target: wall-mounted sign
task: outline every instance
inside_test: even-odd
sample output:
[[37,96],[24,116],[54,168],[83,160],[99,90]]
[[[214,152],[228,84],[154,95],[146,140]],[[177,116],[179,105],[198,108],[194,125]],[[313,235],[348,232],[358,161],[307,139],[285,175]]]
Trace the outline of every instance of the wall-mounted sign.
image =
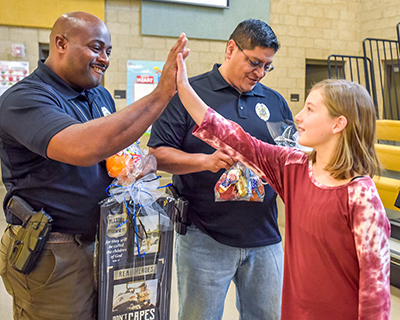
[[183,4],[194,5],[205,6],[214,7],[229,8],[229,0],[146,0],[149,1],[167,2],[174,3]]
[[[159,81],[165,61],[148,61],[128,60],[127,63],[127,105],[129,105],[135,101],[136,101],[153,91],[157,85]],[[151,128],[149,128],[146,133],[149,134]]]
[[178,38],[183,31],[191,39],[197,39],[218,40],[227,42],[232,32],[241,21],[251,18],[255,19],[259,19],[268,23],[270,18],[270,0],[245,0],[225,1],[208,0],[209,4],[203,3],[203,5],[188,5],[195,4],[193,0],[182,0],[148,1],[143,0],[141,7],[141,30],[143,35]]
[[129,105],[133,102],[138,100],[144,96],[152,92],[157,85],[161,76],[161,72],[165,62],[163,61],[150,61],[128,60],[127,63],[127,105]]
[[29,62],[17,61],[0,61],[0,95],[14,84],[21,80],[29,74]]
[[114,99],[126,99],[126,90],[114,90]]
[[23,44],[12,44],[12,56],[17,57],[25,57],[25,45]]
[[299,94],[291,94],[290,97],[290,101],[294,102],[298,102],[299,100]]

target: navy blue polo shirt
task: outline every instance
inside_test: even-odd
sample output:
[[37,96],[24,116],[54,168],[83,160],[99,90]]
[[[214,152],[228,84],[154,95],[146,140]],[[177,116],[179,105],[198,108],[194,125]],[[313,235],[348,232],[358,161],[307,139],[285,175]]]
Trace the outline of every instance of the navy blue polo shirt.
[[[109,92],[101,86],[81,92],[77,92],[69,86],[40,60],[37,69],[30,75],[7,90],[0,98],[0,151],[2,174],[2,178],[7,190],[3,205],[4,209],[11,195],[17,194],[22,197],[37,210],[43,208],[54,220],[53,231],[74,234],[94,235],[100,211],[98,202],[107,197],[106,189],[112,180],[107,173],[104,162],[88,167],[81,167],[70,165],[49,159],[46,154],[48,143],[54,135],[71,125],[88,121],[115,112],[115,104]],[[7,223],[20,224],[19,219],[5,211]]]
[[[206,171],[182,175],[173,175],[173,183],[181,195],[189,199],[189,219],[200,229],[221,243],[236,247],[255,247],[278,243],[281,239],[277,222],[276,193],[267,185],[265,198],[263,203],[241,201],[215,202],[214,187],[224,170],[217,173]],[[213,70],[190,79],[191,85],[206,104],[227,118],[236,122],[252,135],[266,142],[274,143],[266,124],[266,120],[276,122],[286,119],[292,120],[292,115],[283,97],[275,91],[259,83],[249,92],[240,94],[237,90],[227,83],[221,75],[216,64]],[[216,150],[191,134],[195,123],[181,103],[179,97],[175,95],[163,113],[153,125],[148,146],[153,147],[172,147],[190,153],[202,153],[211,154]]]

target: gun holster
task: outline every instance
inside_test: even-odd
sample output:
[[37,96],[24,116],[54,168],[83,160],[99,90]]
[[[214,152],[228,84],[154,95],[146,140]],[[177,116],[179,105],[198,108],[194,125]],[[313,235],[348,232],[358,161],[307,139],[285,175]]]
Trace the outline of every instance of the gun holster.
[[45,244],[51,229],[53,220],[49,215],[45,213],[43,209],[37,212],[23,199],[18,196],[12,196],[8,203],[6,209],[22,221],[22,225],[15,237],[10,257],[10,261],[14,269],[24,274],[28,274],[32,271],[39,256]]
[[171,195],[175,200],[175,206],[173,215],[173,219],[175,230],[178,234],[185,235],[187,231],[187,227],[191,224],[188,218],[188,213],[189,201],[183,197],[179,196],[179,195],[176,189],[172,184],[171,186],[167,187],[167,193]]

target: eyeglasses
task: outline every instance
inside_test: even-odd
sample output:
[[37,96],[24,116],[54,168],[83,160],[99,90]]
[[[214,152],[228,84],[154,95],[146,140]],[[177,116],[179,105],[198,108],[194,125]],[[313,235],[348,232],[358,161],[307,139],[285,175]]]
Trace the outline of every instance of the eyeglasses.
[[235,43],[240,51],[242,52],[249,62],[253,69],[258,69],[263,68],[265,72],[270,72],[274,70],[274,66],[271,64],[267,64],[265,65],[259,62],[251,60],[243,51],[243,50],[235,40]]

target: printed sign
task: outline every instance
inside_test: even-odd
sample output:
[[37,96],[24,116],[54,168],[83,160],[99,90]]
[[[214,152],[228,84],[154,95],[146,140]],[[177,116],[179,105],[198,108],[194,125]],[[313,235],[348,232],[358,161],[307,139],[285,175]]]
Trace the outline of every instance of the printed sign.
[[150,61],[128,60],[127,63],[127,105],[129,105],[135,101],[136,101],[153,91],[157,85],[159,81],[164,63],[163,61]]
[[[127,60],[127,106],[152,92],[158,84],[165,61],[149,61]],[[144,136],[149,136],[151,131],[151,125],[145,133]]]
[[0,95],[13,85],[24,78],[29,74],[29,62],[15,61],[0,61]]

